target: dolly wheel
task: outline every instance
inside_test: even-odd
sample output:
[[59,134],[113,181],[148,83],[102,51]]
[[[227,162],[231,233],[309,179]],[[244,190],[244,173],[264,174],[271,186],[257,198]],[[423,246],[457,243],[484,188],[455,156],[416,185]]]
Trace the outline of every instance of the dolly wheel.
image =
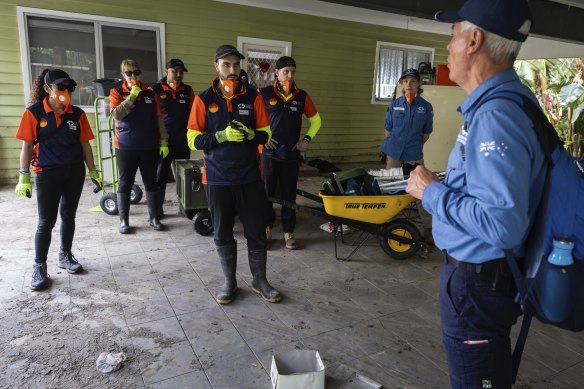
[[100,200],[100,206],[105,213],[109,215],[118,215],[118,212],[117,197],[116,193],[108,193],[104,195],[103,195]]
[[143,196],[143,192],[141,188],[137,185],[136,184],[132,186],[130,197],[130,203],[133,204],[137,204],[139,203]]
[[384,252],[395,259],[401,260],[409,258],[417,253],[420,247],[418,244],[407,243],[403,243],[391,238],[391,234],[411,240],[416,243],[421,242],[421,235],[418,229],[410,222],[404,219],[397,219],[386,224],[384,231],[387,235],[380,239],[380,244]]
[[206,236],[210,235],[214,232],[214,228],[212,223],[210,211],[206,210],[198,211],[192,220],[193,222],[193,227],[195,231],[201,235]]

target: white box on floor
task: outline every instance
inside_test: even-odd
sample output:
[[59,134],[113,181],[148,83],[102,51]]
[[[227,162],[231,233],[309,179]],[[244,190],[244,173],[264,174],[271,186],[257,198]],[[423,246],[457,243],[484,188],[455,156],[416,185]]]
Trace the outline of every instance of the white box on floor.
[[279,354],[272,357],[271,372],[271,380],[273,389],[296,389],[300,388],[307,389],[325,389],[325,368],[318,351],[308,350],[299,350],[295,349],[290,351]]

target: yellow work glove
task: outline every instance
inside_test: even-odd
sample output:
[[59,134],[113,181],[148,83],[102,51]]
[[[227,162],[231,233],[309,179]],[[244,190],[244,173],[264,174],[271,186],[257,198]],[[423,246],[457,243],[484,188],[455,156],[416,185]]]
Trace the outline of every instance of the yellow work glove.
[[215,136],[218,142],[222,143],[226,141],[235,142],[241,142],[244,140],[245,136],[243,132],[236,129],[228,125],[224,130],[215,132]]
[[98,170],[94,169],[94,170],[89,171],[88,175],[97,188],[94,189],[94,193],[96,193],[101,190],[102,190],[103,186],[103,181]]
[[233,120],[231,123],[231,126],[236,128],[238,130],[245,134],[245,135],[248,140],[252,140],[255,136],[255,132],[254,130],[249,128],[242,123],[238,121]]
[[133,86],[132,87],[129,95],[131,100],[131,101],[135,101],[141,91],[142,91],[140,87],[141,86],[135,85]]
[[15,189],[15,193],[20,196],[25,197],[31,198],[32,194],[32,187],[30,181],[30,172],[25,172],[19,171],[19,181]]
[[167,157],[169,153],[168,141],[166,139],[162,139],[160,143],[160,155],[161,155],[163,159]]

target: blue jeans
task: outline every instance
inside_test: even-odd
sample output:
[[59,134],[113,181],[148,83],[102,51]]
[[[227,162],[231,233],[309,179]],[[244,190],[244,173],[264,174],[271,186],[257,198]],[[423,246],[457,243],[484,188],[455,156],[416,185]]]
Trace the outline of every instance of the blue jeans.
[[510,332],[521,312],[520,306],[514,302],[515,292],[503,293],[491,290],[491,281],[481,275],[455,267],[448,263],[443,266],[440,276],[439,297],[443,342],[449,367],[451,386],[458,389],[480,388],[510,389],[512,385],[512,370]]

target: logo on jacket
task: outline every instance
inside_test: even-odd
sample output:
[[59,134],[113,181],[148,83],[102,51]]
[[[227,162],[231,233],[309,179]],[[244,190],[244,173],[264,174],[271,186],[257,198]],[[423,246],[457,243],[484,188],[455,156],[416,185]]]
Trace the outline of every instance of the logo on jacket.
[[426,111],[425,107],[421,106],[419,106],[416,110],[417,113],[426,113]]
[[277,100],[275,98],[271,98],[269,101],[269,103],[271,106],[275,106],[277,104]]
[[209,112],[214,113],[215,113],[219,110],[219,106],[216,104],[210,104],[208,108]]
[[148,104],[151,104],[152,102],[152,98],[149,96],[145,96],[144,98],[144,102]]
[[46,127],[48,123],[46,119],[42,118],[39,124],[41,128]]
[[73,131],[77,131],[78,130],[78,126],[77,122],[70,120],[69,119],[66,123],[69,129],[69,130]]

